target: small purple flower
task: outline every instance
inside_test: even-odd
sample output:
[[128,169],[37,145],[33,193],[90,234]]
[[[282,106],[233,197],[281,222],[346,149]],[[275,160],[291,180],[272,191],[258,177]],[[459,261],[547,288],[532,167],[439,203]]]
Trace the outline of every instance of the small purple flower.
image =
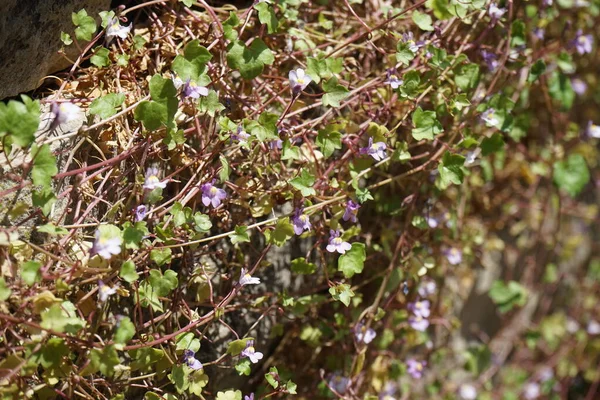
[[542,1],[543,6],[548,7],[552,6],[553,4],[553,0],[543,0],[543,3]]
[[237,132],[232,134],[231,137],[232,140],[235,140],[241,143],[246,143],[248,138],[251,136],[246,132],[245,131],[241,125],[237,127]]
[[533,33],[536,38],[541,41],[544,40],[545,36],[545,29],[540,27],[538,27],[533,30]]
[[203,368],[203,366],[201,362],[195,358],[195,354],[192,350],[186,349],[184,352],[183,361],[187,366],[194,370],[199,370]]
[[387,73],[387,78],[385,82],[383,82],[390,85],[392,89],[397,89],[403,84],[403,80],[400,79],[396,74],[394,70],[388,70]]
[[143,187],[144,189],[151,190],[158,188],[164,189],[166,187],[167,181],[161,182],[158,177],[159,171],[157,167],[151,167],[147,169],[146,174],[145,181]]
[[355,337],[358,343],[363,343],[368,344],[374,340],[376,336],[376,331],[371,328],[367,328],[364,324],[360,323],[356,325],[354,329]]
[[481,53],[483,59],[487,66],[490,71],[490,72],[494,72],[497,68],[499,64],[498,60],[497,62],[497,57],[495,53],[489,52],[485,50],[482,50]]
[[121,236],[118,236],[110,238],[102,236],[100,230],[96,230],[95,237],[95,241],[92,247],[91,254],[97,254],[101,257],[107,260],[111,259],[113,255],[117,255],[121,253],[121,248],[122,240]]
[[402,34],[402,41],[407,44],[408,44],[409,48],[409,50],[413,53],[417,53],[419,49],[423,44],[420,42],[415,42],[412,31],[407,33]]
[[327,251],[332,253],[337,251],[338,253],[343,254],[347,251],[351,249],[351,244],[347,242],[343,241],[343,240],[340,236],[340,232],[337,230],[331,230],[330,233],[329,243],[326,248]]
[[593,38],[591,34],[583,35],[582,31],[578,30],[575,38],[573,42],[577,52],[581,55],[587,54],[592,52]]
[[138,222],[142,221],[146,216],[147,214],[147,207],[144,205],[139,205],[135,210],[135,221]]
[[216,187],[211,183],[206,183],[201,186],[202,194],[202,203],[206,206],[212,205],[214,208],[218,207],[221,203],[227,196],[225,190]]
[[577,78],[573,78],[572,80],[571,78],[571,85],[573,89],[574,92],[579,95],[584,95],[587,90],[587,84],[581,79]]
[[117,286],[113,287],[107,286],[109,285],[104,284],[102,280],[98,281],[98,298],[100,302],[106,302],[110,296],[114,295],[117,291]]
[[348,389],[350,385],[350,379],[341,375],[339,372],[335,372],[330,378],[328,382],[329,387],[340,395],[344,395]]
[[446,257],[448,261],[451,265],[457,265],[461,263],[462,261],[462,251],[459,249],[453,247],[449,249],[444,252]]
[[54,117],[53,125],[57,125],[67,123],[78,119],[84,114],[80,107],[72,103],[68,102],[63,102],[61,103],[52,103],[51,112]]
[[131,22],[128,26],[122,26],[119,21],[118,17],[113,17],[109,22],[106,29],[106,37],[108,41],[112,40],[114,37],[118,37],[122,39],[126,39],[132,28]]
[[296,235],[301,235],[305,230],[310,232],[311,224],[308,215],[303,214],[303,208],[297,208],[294,212],[291,222],[292,222],[294,231]]
[[600,333],[600,323],[594,320],[592,320],[588,322],[587,329],[586,329],[589,335],[599,335]]
[[491,3],[488,12],[492,20],[497,20],[499,19],[503,16],[506,11],[504,8],[499,8],[496,3]]
[[188,79],[188,81],[184,84],[182,92],[184,97],[188,97],[190,98],[197,99],[201,96],[207,96],[209,92],[207,87],[200,86],[196,83]]
[[431,312],[430,309],[430,303],[428,300],[420,301],[422,300],[417,300],[417,301],[410,303],[408,303],[407,307],[409,311],[411,311],[415,316],[419,316],[423,318],[427,318],[429,317]]
[[255,341],[251,340],[246,343],[246,348],[241,352],[241,356],[244,357],[248,357],[252,363],[258,363],[263,357],[263,353],[259,352],[257,352],[253,346],[254,342]]
[[495,126],[499,124],[499,120],[498,119],[495,115],[495,109],[491,108],[489,108],[481,114],[481,119],[489,126]]
[[260,282],[260,278],[254,277],[251,276],[245,268],[242,268],[241,270],[239,284],[242,286],[252,284],[259,284]]
[[302,91],[309,85],[313,78],[306,74],[302,68],[298,68],[289,72],[289,76],[290,86],[294,95],[298,95]]
[[414,359],[408,359],[406,363],[407,367],[407,371],[414,379],[418,379],[422,378],[425,366],[427,365],[426,361],[418,361]]
[[532,400],[537,399],[540,395],[541,393],[539,384],[536,382],[529,382],[524,385],[523,390],[523,395],[526,400]]
[[426,319],[419,315],[413,315],[415,316],[410,316],[408,319],[409,325],[414,329],[418,331],[425,332],[429,325],[430,324],[428,319]]
[[475,400],[477,397],[477,391],[475,387],[473,385],[469,384],[462,384],[459,388],[459,396],[464,400]]
[[592,123],[592,121],[589,121],[588,124],[586,132],[589,137],[598,138],[600,139],[600,126]]
[[421,297],[425,298],[430,296],[436,293],[437,287],[436,283],[434,280],[428,279],[420,284],[418,289],[418,293]]
[[383,142],[379,142],[373,143],[372,137],[370,137],[368,146],[360,149],[360,154],[364,154],[369,155],[375,159],[375,160],[379,161],[383,160],[386,156],[386,151],[387,145]]
[[351,200],[349,200],[346,205],[345,211],[343,217],[341,218],[345,221],[351,220],[350,221],[356,224],[357,220],[357,214],[360,207],[360,205]]
[[278,149],[282,149],[283,142],[281,139],[277,139],[269,142],[269,148],[272,150]]
[[254,400],[254,393],[249,394],[251,395],[244,395],[244,400]]

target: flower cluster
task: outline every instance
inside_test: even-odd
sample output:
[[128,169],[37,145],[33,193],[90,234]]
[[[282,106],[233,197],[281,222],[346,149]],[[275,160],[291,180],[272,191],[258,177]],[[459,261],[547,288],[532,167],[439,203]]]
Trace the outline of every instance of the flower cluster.
[[418,331],[424,332],[428,328],[430,323],[428,319],[431,313],[430,308],[430,302],[427,300],[417,300],[417,301],[409,303],[407,307],[410,312],[412,313],[409,317],[408,321],[410,326],[414,329]]

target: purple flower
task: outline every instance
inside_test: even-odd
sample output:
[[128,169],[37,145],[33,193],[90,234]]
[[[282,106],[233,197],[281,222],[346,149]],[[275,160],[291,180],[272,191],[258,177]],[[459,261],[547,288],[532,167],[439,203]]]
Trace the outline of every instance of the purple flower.
[[375,159],[375,160],[380,161],[382,160],[387,156],[385,151],[387,146],[384,142],[379,142],[373,143],[372,137],[370,137],[368,146],[360,149],[360,154],[364,154],[369,155]]
[[151,167],[147,169],[146,174],[145,181],[143,187],[144,189],[151,190],[158,188],[164,189],[166,187],[167,181],[161,182],[158,177],[159,171],[157,167]]
[[577,52],[581,55],[592,52],[593,38],[591,34],[583,35],[582,31],[578,30],[575,38],[573,42]]
[[340,232],[336,230],[331,230],[330,233],[329,243],[326,248],[327,251],[332,253],[337,251],[338,253],[343,254],[347,251],[351,249],[351,244],[342,240],[340,236]]
[[251,395],[246,395],[244,396],[244,400],[254,400],[254,393],[249,394]]
[[106,302],[110,296],[111,296],[117,292],[117,287],[119,286],[111,287],[105,284],[104,284],[102,280],[100,280],[99,282],[98,280],[98,298],[100,302]]
[[589,137],[598,138],[600,138],[600,126],[598,125],[593,124],[591,120],[590,122],[589,120],[586,132]]
[[537,399],[540,395],[540,387],[538,383],[536,382],[529,382],[524,385],[523,390],[523,395],[526,400],[532,400]]
[[408,319],[409,325],[414,329],[418,331],[424,332],[428,327],[429,325],[429,320],[422,317],[423,316],[417,315],[413,315],[415,316],[410,316]]
[[63,102],[61,103],[52,103],[51,112],[54,117],[53,125],[57,125],[67,123],[78,119],[84,114],[80,107],[72,103],[68,102]]
[[121,236],[116,236],[111,238],[102,236],[100,230],[96,230],[95,237],[95,241],[92,247],[91,254],[97,254],[101,257],[107,260],[111,259],[113,255],[117,255],[121,253],[121,248],[122,240]]
[[203,366],[201,362],[195,358],[195,354],[196,353],[191,350],[187,349],[184,352],[183,361],[187,366],[194,370],[199,370],[203,368]]
[[497,3],[491,3],[488,12],[492,20],[497,20],[501,18],[506,11],[504,8],[500,8],[495,4]]
[[291,221],[292,222],[294,231],[296,235],[301,235],[305,230],[309,232],[311,228],[311,224],[308,216],[303,213],[303,208],[297,208],[295,211]]
[[428,318],[430,315],[430,303],[428,300],[420,301],[422,300],[418,300],[416,301],[408,304],[407,306],[408,310],[412,312],[415,316],[419,316],[423,318]]
[[457,265],[461,263],[462,261],[462,251],[459,249],[453,247],[449,249],[444,252],[448,261],[451,265]]
[[459,393],[460,397],[464,400],[475,400],[477,397],[477,391],[475,387],[473,385],[469,384],[462,384],[459,389]]
[[600,323],[594,320],[590,320],[587,326],[587,331],[589,335],[599,335],[600,333]]
[[237,127],[237,132],[231,135],[231,139],[234,140],[238,141],[242,143],[246,143],[248,138],[251,137],[249,136],[251,135],[244,131],[243,127],[241,125]]
[[263,353],[259,352],[257,352],[253,346],[254,342],[255,341],[251,340],[246,343],[246,348],[241,352],[241,356],[244,357],[248,357],[252,363],[258,363],[263,357]]
[[409,48],[409,50],[413,53],[417,53],[419,49],[423,44],[420,42],[415,42],[412,31],[407,33],[402,34],[402,41],[407,44],[408,44]]
[[481,114],[481,117],[484,122],[489,126],[495,126],[499,124],[499,120],[498,119],[495,115],[495,109],[491,108],[489,108]]
[[482,50],[481,53],[482,57],[488,68],[491,72],[494,72],[497,68],[499,64],[498,60],[497,62],[497,57],[495,53],[489,52],[485,50]]
[[434,280],[428,279],[420,284],[418,289],[418,293],[420,296],[426,298],[436,293],[437,287],[436,283]]
[[253,277],[249,274],[245,268],[242,268],[241,270],[239,284],[242,286],[252,284],[259,284],[260,282],[260,278],[254,277]]
[[218,207],[221,203],[227,196],[225,190],[216,187],[211,183],[206,183],[201,186],[202,194],[202,203],[206,206],[212,205],[214,208]]
[[116,16],[110,20],[106,29],[106,37],[108,41],[112,40],[114,37],[118,37],[122,39],[126,39],[131,30],[132,26],[131,22],[128,26],[122,26],[119,21],[119,20]]
[[356,224],[357,220],[357,214],[360,207],[360,205],[351,200],[349,200],[346,205],[345,211],[343,217],[341,218],[345,221],[351,220],[350,221]]
[[302,91],[308,86],[312,80],[310,76],[306,74],[304,70],[299,68],[291,71],[289,73],[290,86],[294,95],[298,95]]
[[147,207],[144,205],[139,205],[135,210],[135,221],[138,222],[142,221],[146,216],[147,214]]
[[574,92],[579,95],[584,95],[587,90],[587,84],[582,80],[578,78],[574,78],[572,79],[571,80],[571,85],[573,89]]
[[269,142],[269,148],[272,150],[278,149],[282,149],[283,142],[281,139],[277,139]]
[[363,343],[368,344],[374,340],[376,336],[376,331],[371,328],[367,328],[364,324],[360,323],[356,325],[354,329],[355,337],[358,343]]
[[400,79],[396,74],[394,70],[388,70],[387,73],[387,78],[385,82],[383,82],[390,85],[392,89],[397,89],[403,84],[403,80]]
[[341,375],[339,372],[335,372],[330,378],[328,382],[329,387],[340,395],[344,395],[348,389],[350,384],[350,379]]
[[542,4],[546,7],[549,7],[553,5],[553,0],[543,0]]
[[197,100],[200,96],[207,96],[209,92],[207,87],[200,86],[196,83],[188,79],[188,81],[184,84],[182,92],[184,97],[189,97]]
[[541,28],[542,27],[538,27],[533,30],[533,32],[535,37],[539,40],[544,40],[545,36],[545,29]]
[[408,359],[406,363],[407,367],[407,372],[415,379],[420,379],[423,375],[424,369],[426,365],[426,361],[418,361],[414,359]]

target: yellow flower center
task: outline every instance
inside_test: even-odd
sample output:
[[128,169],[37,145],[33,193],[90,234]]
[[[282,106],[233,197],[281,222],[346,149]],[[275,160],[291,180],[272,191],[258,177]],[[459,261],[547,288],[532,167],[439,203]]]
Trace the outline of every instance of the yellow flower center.
[[304,78],[302,78],[298,77],[297,79],[297,83],[301,85],[303,85],[305,82]]
[[213,186],[213,187],[210,188],[210,194],[212,195],[216,195],[217,193],[218,188],[217,190],[217,188]]
[[422,364],[421,363],[417,363],[416,367],[417,371],[421,371],[423,368]]
[[339,237],[337,237],[333,239],[332,242],[337,245],[341,244],[343,242],[341,238]]
[[157,176],[153,175],[149,177],[148,178],[148,183],[154,184],[160,182],[159,178]]

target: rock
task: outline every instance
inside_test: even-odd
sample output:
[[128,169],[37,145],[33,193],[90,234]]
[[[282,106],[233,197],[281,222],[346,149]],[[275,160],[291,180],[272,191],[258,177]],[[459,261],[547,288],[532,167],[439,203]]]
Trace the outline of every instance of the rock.
[[[12,96],[35,89],[42,83],[45,76],[69,66],[70,62],[58,52],[63,45],[60,39],[61,31],[67,32],[74,38],[74,26],[71,18],[71,14],[85,8],[89,15],[100,21],[98,13],[110,9],[111,0],[1,0],[0,5],[0,99]],[[73,59],[78,56],[79,51],[75,45],[71,45],[66,51],[69,58]]]

